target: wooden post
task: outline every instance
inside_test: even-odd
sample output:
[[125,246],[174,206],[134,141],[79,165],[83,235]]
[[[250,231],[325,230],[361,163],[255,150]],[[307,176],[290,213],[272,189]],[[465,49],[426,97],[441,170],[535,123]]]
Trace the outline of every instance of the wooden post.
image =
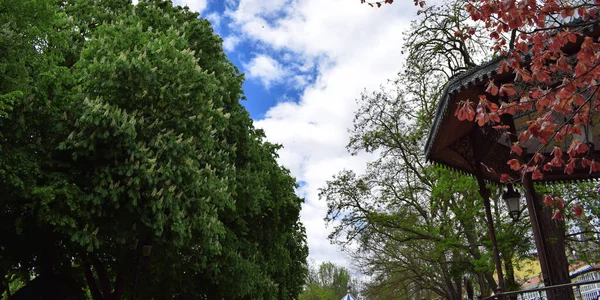
[[[542,271],[542,276],[546,287],[559,284],[571,283],[568,268],[568,262],[565,251],[564,237],[564,233],[560,232],[556,221],[551,218],[552,212],[548,209],[543,209],[534,187],[531,173],[525,173],[522,177],[521,182],[525,192],[526,200],[538,256]],[[572,288],[553,291],[547,291],[547,300],[574,300]],[[510,135],[511,142],[516,142],[517,134],[513,117],[506,114],[502,116],[502,122],[510,127]],[[517,157],[523,165],[523,157]],[[522,156],[527,155],[524,150]]]
[[[533,184],[530,172],[523,175],[522,184],[524,189],[535,242],[542,271],[542,276],[546,287],[554,285],[570,283],[571,282],[568,269],[568,262],[565,251],[564,232],[561,232],[556,220],[552,220],[552,212],[548,209],[542,208]],[[574,300],[574,296],[571,288],[563,288],[565,289],[550,290],[546,292],[548,300]]]

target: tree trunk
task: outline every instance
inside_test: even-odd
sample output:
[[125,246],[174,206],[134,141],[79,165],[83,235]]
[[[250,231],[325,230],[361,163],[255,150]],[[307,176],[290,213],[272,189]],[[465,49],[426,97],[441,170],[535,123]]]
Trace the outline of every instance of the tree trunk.
[[121,299],[122,295],[123,296],[125,284],[125,277],[124,279],[122,268],[118,271],[118,273],[116,278],[115,289],[112,295],[112,299],[116,300]]
[[89,262],[86,261],[84,264],[84,274],[90,290],[92,297],[93,300],[103,300],[102,294],[100,292],[97,286],[96,281],[90,266]]
[[[519,286],[516,281],[515,278],[513,263],[512,254],[508,255],[503,255],[503,260],[505,272],[505,279],[506,281],[505,286],[507,287],[507,291],[515,291],[519,290]],[[514,295],[507,299],[513,300],[517,300],[517,295]]]
[[[479,250],[479,242],[474,232],[474,228],[466,225],[463,220],[459,220],[462,226],[466,237],[469,244],[469,252],[475,260],[481,260],[481,253]],[[492,290],[497,290],[498,286],[493,276],[493,272],[486,272],[478,274],[478,280],[482,280],[482,277],[486,279],[489,286]],[[481,286],[482,281],[479,281]],[[483,288],[483,286],[480,287]]]
[[[125,286],[125,278],[123,275],[124,268],[120,267],[114,283],[114,290],[113,290],[110,279],[103,262],[93,255],[89,255],[83,264],[84,268],[84,274],[93,300],[117,300],[122,298]],[[94,275],[94,271],[97,275],[98,281]],[[98,285],[99,282],[100,288]]]
[[467,295],[467,299],[470,300],[474,300],[474,295],[472,283],[470,279],[465,277],[465,287]]
[[485,297],[483,298],[490,296],[491,294],[491,288],[489,284],[490,280],[489,281],[488,277],[491,277],[491,281],[495,283],[492,276],[490,274],[486,273],[487,274],[478,274],[478,281],[480,296]]
[[[569,266],[566,254],[565,240],[564,221],[552,220],[552,209],[548,207],[543,209],[541,216],[541,220],[542,226],[545,230],[545,242],[547,246],[547,258],[551,267],[549,271],[551,283],[552,285],[572,283],[568,270]],[[574,298],[572,288],[563,288],[565,289],[555,290],[554,295],[555,299],[573,300]]]
[[98,275],[98,277],[101,287],[102,292],[104,299],[110,299],[112,294],[112,291],[110,282],[109,278],[103,263],[96,257],[92,255],[90,255],[90,259],[95,270]]
[[456,284],[455,293],[455,299],[460,300],[462,300],[463,299],[462,294],[463,289],[462,288],[462,279],[457,279],[455,283]]

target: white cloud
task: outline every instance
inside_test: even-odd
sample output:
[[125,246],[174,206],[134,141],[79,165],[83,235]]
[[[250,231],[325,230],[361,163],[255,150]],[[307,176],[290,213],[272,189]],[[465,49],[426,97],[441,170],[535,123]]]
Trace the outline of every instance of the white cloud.
[[304,87],[308,84],[310,79],[308,76],[304,75],[295,75],[290,79],[291,83],[296,89],[300,89]]
[[206,9],[207,5],[207,0],[174,0],[173,3],[175,5],[187,6],[193,11],[197,12],[201,14]]
[[209,20],[215,30],[215,31],[219,31],[222,17],[221,18],[221,14],[214,12],[211,13],[205,16],[206,19]]
[[272,83],[281,82],[286,78],[287,72],[279,62],[268,56],[264,54],[260,54],[253,58],[249,63],[244,65],[244,68],[247,72],[249,79],[254,79],[258,80],[268,89]]
[[227,51],[228,51],[232,52],[239,43],[241,40],[240,38],[234,35],[230,35],[226,37],[225,37],[223,41],[223,48]]
[[[267,56],[257,56],[250,63],[249,75],[273,84],[282,73],[288,72],[288,80],[279,82],[304,87],[297,102],[288,101],[279,103],[268,111],[263,119],[256,122],[256,126],[264,129],[270,141],[283,144],[284,148],[280,152],[280,162],[287,167],[298,180],[306,183],[297,192],[306,198],[301,217],[306,227],[311,259],[319,262],[327,260],[347,266],[351,266],[344,254],[328,242],[327,237],[331,229],[325,228],[326,202],[318,200],[318,189],[342,169],[351,169],[361,172],[372,157],[366,155],[350,156],[345,149],[348,139],[347,128],[352,126],[353,114],[356,108],[355,100],[364,88],[373,89],[395,75],[400,70],[403,57],[400,51],[402,44],[402,35],[416,11],[411,1],[399,1],[376,10],[361,4],[359,0],[241,0],[238,5],[227,10],[225,15],[233,21],[229,26],[237,35],[263,47],[266,53],[270,50],[282,53],[281,60],[286,66],[286,70]],[[313,81],[306,73],[316,69],[317,73]]]

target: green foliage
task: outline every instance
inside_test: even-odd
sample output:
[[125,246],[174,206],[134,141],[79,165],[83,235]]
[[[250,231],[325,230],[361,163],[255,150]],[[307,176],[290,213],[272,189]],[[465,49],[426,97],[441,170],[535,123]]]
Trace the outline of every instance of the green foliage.
[[[276,161],[278,146],[265,142],[263,131],[254,129],[248,113],[241,104],[243,77],[222,51],[222,40],[213,32],[210,23],[187,9],[172,6],[171,1],[143,0],[135,6],[124,0],[71,0],[67,1],[19,1],[18,5],[0,2],[2,24],[0,48],[11,50],[0,53],[0,69],[9,71],[0,74],[0,217],[0,270],[3,280],[0,285],[4,291],[10,282],[27,282],[35,276],[57,274],[74,279],[94,299],[121,298],[134,292],[142,299],[190,298],[263,299],[297,298],[305,280],[307,251],[305,231],[298,218],[302,200],[295,195],[296,181]],[[142,248],[152,244],[151,256],[143,256]]]
[[358,295],[357,280],[352,278],[346,268],[336,265],[331,262],[323,262],[317,266],[313,265],[310,266],[309,271],[304,289],[299,298],[301,300],[338,300],[345,296],[348,291],[355,297]]
[[[437,6],[431,6],[420,11],[405,38],[406,59],[404,70],[393,80],[376,91],[363,93],[358,101],[359,108],[356,113],[348,147],[351,153],[367,152],[377,154],[376,159],[368,164],[363,175],[344,170],[332,178],[319,194],[328,204],[327,220],[335,226],[330,239],[346,249],[373,279],[367,286],[366,294],[373,299],[412,299],[436,295],[445,299],[463,299],[463,289],[474,291],[484,296],[496,288],[491,245],[489,241],[487,223],[477,183],[474,179],[450,170],[440,168],[426,161],[423,151],[436,109],[437,100],[446,82],[458,73],[475,65],[475,58],[484,57],[487,40],[474,38],[466,40],[454,34],[458,30],[466,33],[467,28],[463,20],[470,18],[461,1],[450,1]],[[531,250],[531,242],[526,233],[528,219],[522,217],[516,225],[505,211],[504,204],[494,200],[492,205],[499,244],[506,266],[512,266],[512,260]],[[492,199],[501,199],[498,187],[489,187],[493,194]]]

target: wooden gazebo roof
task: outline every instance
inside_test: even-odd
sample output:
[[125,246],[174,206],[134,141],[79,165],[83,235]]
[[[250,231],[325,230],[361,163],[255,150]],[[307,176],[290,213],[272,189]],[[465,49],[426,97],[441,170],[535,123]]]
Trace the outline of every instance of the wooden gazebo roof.
[[[475,164],[473,146],[479,144],[489,150],[486,156],[496,159],[488,160],[493,166],[486,164],[487,166],[492,167],[498,172],[510,168],[505,168],[510,149],[502,145],[491,146],[491,141],[499,136],[499,132],[491,128],[480,128],[475,122],[458,120],[454,113],[460,100],[469,99],[478,99],[478,96],[485,93],[485,83],[497,75],[497,66],[501,59],[495,59],[478,67],[462,73],[451,79],[446,86],[441,94],[433,123],[425,147],[425,153],[428,160],[471,174],[475,172]],[[486,180],[499,181],[499,174],[492,174],[486,169],[484,173]],[[484,138],[484,132],[493,135],[485,139],[490,140],[486,142]],[[504,160],[504,165],[499,164]]]
[[[478,96],[485,94],[486,84],[493,79],[497,84],[511,82],[515,75],[509,72],[498,75],[498,65],[502,58],[497,58],[460,74],[451,79],[446,86],[440,96],[436,113],[425,147],[426,158],[434,162],[468,174],[475,174],[476,161],[483,164],[482,174],[485,179],[492,182],[499,183],[501,174],[505,173],[514,178],[521,177],[518,172],[511,170],[507,163],[511,158],[509,138],[500,131],[489,126],[479,127],[477,123],[472,121],[460,121],[455,113],[459,101],[469,99],[477,103]],[[551,171],[544,173],[544,181],[582,180],[600,177],[600,172],[590,174],[589,168],[582,168],[579,163],[573,174],[565,174],[562,168],[555,168]],[[522,129],[527,125],[527,121],[532,118],[533,113],[513,116],[517,130]],[[595,149],[600,150],[600,124],[594,124],[593,128]],[[487,94],[487,99],[498,103],[499,99]],[[532,152],[538,149],[539,144],[530,143]],[[530,160],[531,156],[524,155],[524,161]],[[596,151],[593,155],[600,157],[600,152]]]

